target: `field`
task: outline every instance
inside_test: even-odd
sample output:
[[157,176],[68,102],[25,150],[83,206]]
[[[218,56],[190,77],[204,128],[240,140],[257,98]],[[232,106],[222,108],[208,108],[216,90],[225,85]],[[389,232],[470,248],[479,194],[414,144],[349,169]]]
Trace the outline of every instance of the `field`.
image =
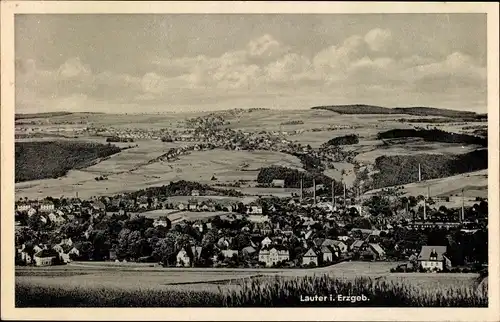
[[[85,263],[81,262],[62,267],[34,268],[16,268],[16,282],[17,304],[23,306],[64,306],[68,304],[86,306],[122,306],[125,298],[130,298],[125,306],[225,306],[276,306],[293,306],[299,294],[365,294],[370,297],[370,303],[357,303],[361,306],[407,306],[482,306],[487,300],[486,291],[478,287],[477,274],[388,274],[389,267],[394,267],[398,263],[372,263],[346,262],[324,268],[308,269],[229,269],[163,268],[145,264]],[[209,303],[200,300],[205,297],[218,300]],[[331,303],[327,306],[345,306]]]
[[[296,157],[277,152],[261,151],[229,151],[223,150],[201,151],[194,151],[176,161],[147,164],[148,161],[161,155],[172,147],[172,143],[164,143],[152,140],[137,142],[138,147],[125,150],[95,165],[84,169],[70,171],[63,177],[56,179],[39,180],[16,184],[16,198],[42,198],[48,196],[56,197],[65,196],[74,196],[77,191],[81,198],[85,198],[129,192],[153,186],[165,185],[172,181],[184,180],[197,181],[201,183],[214,184],[211,179],[214,174],[217,179],[216,183],[232,182],[236,180],[256,180],[258,171],[246,171],[242,168],[242,164],[248,164],[248,169],[257,169],[265,165],[282,165],[300,169],[301,163]],[[94,178],[105,174],[109,180],[96,182]]]
[[[457,207],[461,206],[461,189],[464,188],[464,196],[467,204],[475,203],[475,197],[488,198],[488,170],[483,170],[457,175],[444,178],[429,180],[403,185],[403,193],[407,196],[411,196],[426,195],[429,190],[431,196],[452,196],[449,203],[440,201],[440,205],[442,204],[448,207]],[[365,193],[365,196],[370,196],[375,194],[382,189],[375,189]]]
[[139,214],[148,218],[154,219],[166,216],[171,222],[175,224],[177,222],[184,220],[194,221],[197,220],[205,220],[212,217],[219,216],[227,214],[227,212],[218,211],[212,212],[202,212],[204,211],[198,212],[184,211],[160,210],[153,210],[155,211],[150,211]]
[[[212,185],[231,183],[240,180],[247,180],[251,184],[241,187],[241,191],[250,195],[290,196],[291,192],[281,189],[267,189],[254,187],[259,167],[278,165],[294,168],[302,168],[301,162],[297,158],[283,153],[260,151],[232,151],[218,150],[193,152],[172,162],[146,163],[166,152],[171,147],[194,144],[186,142],[180,143],[164,143],[158,140],[140,140],[131,144],[139,147],[122,151],[106,160],[84,169],[70,171],[63,177],[55,179],[34,180],[16,184],[16,198],[33,198],[73,196],[77,193],[83,198],[94,196],[110,195],[167,184],[172,181],[182,180],[195,181]],[[409,155],[417,153],[442,154],[461,154],[469,152],[476,147],[457,144],[428,142],[414,140],[386,145],[376,138],[377,133],[393,129],[411,129],[417,126],[425,128],[427,125],[447,131],[460,132],[465,126],[486,124],[481,122],[431,123],[417,123],[399,122],[400,117],[408,120],[420,118],[416,116],[394,114],[382,115],[354,115],[340,114],[324,110],[260,110],[228,117],[230,123],[227,127],[244,131],[303,131],[299,134],[287,135],[289,140],[317,147],[334,137],[356,133],[360,139],[360,143],[344,148],[358,153],[355,159],[363,165],[371,165],[378,156]],[[183,129],[185,118],[201,116],[205,113],[180,113],[140,115],[121,115],[77,113],[52,117],[46,126],[57,124],[80,127],[87,125],[118,128],[155,129]],[[326,170],[325,174],[337,180],[342,179],[341,171],[345,169],[347,174],[342,178],[349,186],[355,179],[352,164],[338,163],[335,169]],[[105,139],[82,136],[79,140],[103,143]],[[96,182],[95,176],[108,175],[108,180]],[[481,187],[475,192],[485,194]],[[19,127],[29,127],[29,124],[23,124]],[[216,177],[217,181],[211,181],[212,176]],[[61,139],[61,141],[71,141],[71,139]],[[38,117],[37,121],[46,120]]]
[[116,146],[76,141],[45,141],[43,142],[17,142],[15,145],[15,181],[19,182],[49,178],[55,178],[65,174],[68,170],[87,167],[98,160],[120,152],[120,148]]

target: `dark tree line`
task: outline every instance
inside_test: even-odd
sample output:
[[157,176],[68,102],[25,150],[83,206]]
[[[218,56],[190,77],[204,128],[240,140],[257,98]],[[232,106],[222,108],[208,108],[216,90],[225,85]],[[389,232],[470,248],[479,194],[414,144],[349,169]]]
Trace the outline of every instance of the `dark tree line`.
[[89,166],[94,160],[115,154],[121,151],[119,147],[109,144],[102,144],[85,142],[49,141],[40,141],[36,142],[15,142],[15,181],[18,182],[50,178],[56,178],[64,175],[70,170]]
[[378,188],[405,184],[418,181],[418,165],[421,164],[422,179],[426,180],[431,179],[441,178],[474,171],[483,170],[488,168],[488,153],[487,149],[480,149],[465,154],[453,155],[444,155],[426,154],[412,155],[384,156],[378,157],[375,161],[374,168],[379,171],[373,175],[373,187]]
[[410,137],[415,137],[422,138],[426,141],[434,142],[455,143],[470,144],[474,144],[482,146],[487,147],[488,143],[487,138],[484,138],[471,135],[454,133],[444,131],[437,129],[428,130],[424,129],[394,129],[387,131],[378,133],[378,139],[388,139]]
[[336,137],[331,139],[324,144],[324,146],[335,145],[350,145],[359,143],[359,138],[357,135],[353,134],[349,135],[348,135]]

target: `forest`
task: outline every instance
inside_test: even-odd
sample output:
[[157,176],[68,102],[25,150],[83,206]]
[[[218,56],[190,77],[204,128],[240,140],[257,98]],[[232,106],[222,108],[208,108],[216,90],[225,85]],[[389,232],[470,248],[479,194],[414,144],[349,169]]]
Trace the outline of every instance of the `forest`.
[[32,142],[15,142],[15,182],[19,182],[51,178],[57,178],[65,175],[69,170],[87,167],[97,160],[117,153],[121,151],[119,147],[109,144],[102,144],[85,142],[65,141],[36,141]]

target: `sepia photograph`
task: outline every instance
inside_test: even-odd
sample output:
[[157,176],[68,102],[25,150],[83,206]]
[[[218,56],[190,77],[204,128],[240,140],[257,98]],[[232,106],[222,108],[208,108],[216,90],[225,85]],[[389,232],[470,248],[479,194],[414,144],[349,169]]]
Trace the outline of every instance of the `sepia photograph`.
[[[395,11],[344,12],[330,3],[296,7],[276,2],[266,11],[266,3],[222,4],[177,3],[179,11],[165,1],[163,12],[143,6],[145,12],[133,11],[133,3],[108,3],[109,10],[77,11],[92,4],[51,3],[31,9],[20,3],[2,6],[2,120],[2,236],[2,273],[9,269],[13,309],[56,308],[408,308],[477,308],[498,310],[498,45],[490,44],[492,16],[498,38],[498,5],[479,4],[476,10],[417,10],[419,4]],[[486,321],[492,315],[471,316]]]

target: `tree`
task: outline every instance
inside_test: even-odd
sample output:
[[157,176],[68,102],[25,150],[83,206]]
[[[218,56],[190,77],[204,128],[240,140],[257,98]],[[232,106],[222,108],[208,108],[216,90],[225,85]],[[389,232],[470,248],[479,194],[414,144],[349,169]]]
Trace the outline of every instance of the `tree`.
[[164,238],[159,240],[159,241],[155,246],[155,248],[153,252],[153,256],[160,260],[165,266],[169,266],[170,262],[171,262],[171,258],[176,252],[175,242],[173,238],[170,236],[168,236]]
[[217,237],[214,231],[213,230],[209,230],[203,237],[201,243],[203,248],[205,248],[215,244],[217,240]]

